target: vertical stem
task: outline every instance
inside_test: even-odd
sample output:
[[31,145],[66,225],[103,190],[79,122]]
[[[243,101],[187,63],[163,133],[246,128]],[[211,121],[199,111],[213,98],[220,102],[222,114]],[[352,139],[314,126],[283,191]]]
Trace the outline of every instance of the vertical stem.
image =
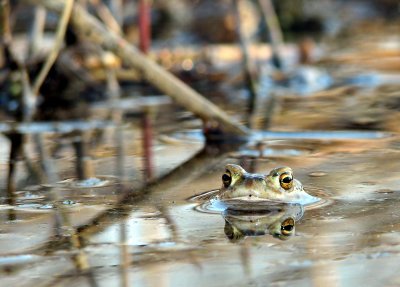
[[36,111],[37,104],[36,106],[37,99],[33,93],[28,74],[27,70],[23,67],[21,67],[20,70],[21,77],[23,89],[22,102],[23,111],[22,116],[22,121],[26,122],[30,122]]
[[257,100],[257,92],[255,80],[253,78],[251,72],[250,56],[249,55],[248,42],[246,38],[243,34],[242,24],[241,17],[239,11],[239,5],[241,0],[233,0],[232,5],[233,3],[233,9],[236,22],[236,29],[240,46],[242,53],[242,63],[245,76],[245,79],[250,95],[248,103],[248,126],[251,127],[254,125],[254,121],[253,117]]
[[121,284],[122,287],[125,287],[129,286],[129,282],[128,269],[130,262],[131,258],[128,250],[127,241],[127,229],[126,224],[127,223],[123,222],[120,225],[120,245],[121,247],[120,252],[121,252],[120,256],[120,260]]
[[9,20],[10,14],[10,5],[9,0],[0,0],[0,26],[1,32],[0,30],[0,35],[4,44],[10,44],[11,40],[11,35],[10,18]]
[[[107,27],[116,33],[120,35],[122,35],[122,30],[120,24],[115,17],[106,5],[100,0],[90,0],[91,4],[93,5],[96,10],[96,12],[101,20],[105,23]],[[114,3],[114,2],[115,1],[111,2]]]
[[43,135],[41,134],[34,134],[33,136],[35,143],[37,147],[37,152],[38,152],[41,165],[42,169],[44,172],[46,176],[48,184],[49,183],[54,183],[58,181],[59,179],[55,169],[54,166],[53,160],[51,159],[46,151],[45,145],[43,139]]
[[115,141],[117,148],[117,176],[122,180],[123,180],[125,176],[124,165],[125,147],[124,143],[123,128],[121,123],[117,123],[116,126],[115,132],[115,136],[116,140]]
[[[152,127],[151,122],[150,111],[146,110],[142,116],[143,147],[144,153],[144,165],[145,181],[148,182],[152,179],[153,175],[153,167],[152,163],[153,159],[152,150]],[[151,37],[151,31],[150,4],[150,0],[139,0],[139,34],[140,40],[139,45],[140,49],[144,54],[149,52]]]
[[114,133],[115,144],[117,151],[116,164],[117,176],[122,180],[124,176],[124,161],[125,147],[123,137],[122,119],[123,115],[121,110],[117,105],[120,98],[120,87],[116,76],[116,72],[114,68],[109,68],[106,70],[107,76],[107,87],[110,98],[109,99],[110,104],[111,108],[109,117],[112,119],[116,126]]
[[124,14],[123,7],[123,1],[121,0],[114,0],[110,1],[110,9],[112,14],[120,27],[122,27],[123,23],[123,18]]
[[264,24],[268,33],[271,45],[273,56],[273,60],[277,68],[282,68],[282,61],[281,57],[280,50],[284,43],[281,29],[278,18],[275,11],[273,4],[270,0],[256,0],[255,2],[259,7]]
[[[9,157],[7,183],[7,203],[13,206],[16,202],[15,196],[16,188],[15,178],[17,161],[20,154],[21,156],[23,141],[23,136],[18,133],[14,133],[8,135],[11,144]],[[15,220],[16,218],[14,211],[13,210],[9,214],[9,220]]]
[[144,53],[148,53],[150,47],[151,35],[151,30],[150,5],[150,1],[148,0],[139,0],[139,36],[140,40],[139,44],[140,50]]
[[147,110],[143,113],[142,118],[143,145],[144,157],[144,165],[145,181],[148,182],[153,178],[153,164],[152,143],[152,133],[151,114],[150,110]]
[[178,231],[175,223],[174,222],[174,221],[170,215],[168,210],[166,206],[162,204],[156,206],[159,211],[160,211],[162,216],[165,220],[171,232],[170,239],[173,242],[177,242],[178,240]]
[[73,143],[75,149],[76,159],[76,168],[77,178],[80,180],[84,180],[90,178],[94,176],[93,164],[91,159],[88,155],[87,148],[87,143],[85,139],[86,138],[82,132],[81,136],[78,136]]
[[[51,187],[48,191],[48,195],[54,206],[55,218],[57,234],[60,236],[66,236],[72,249],[76,251],[72,256],[72,260],[79,274],[82,273],[87,276],[90,286],[98,286],[93,273],[90,269],[88,257],[82,247],[81,240],[76,230],[72,225],[67,208],[61,203],[62,199],[56,187]],[[53,186],[58,181],[58,177],[55,171],[54,161],[49,156],[47,150],[43,142],[42,134],[37,134],[35,137],[41,158],[45,167],[48,171],[48,183]],[[80,151],[84,154],[83,146]]]
[[63,41],[67,27],[73,8],[74,4],[74,0],[66,0],[63,13],[62,13],[60,21],[57,28],[55,43],[52,50],[49,54],[39,74],[35,80],[33,87],[33,94],[38,95],[40,88],[52,66],[56,60],[60,51],[62,47]]
[[29,51],[30,56],[34,56],[38,52],[40,45],[43,40],[43,35],[45,26],[46,18],[46,9],[41,6],[37,6],[33,9],[35,9],[34,14],[34,20],[30,34],[30,53]]
[[82,180],[85,179],[84,173],[83,162],[83,157],[85,153],[84,150],[84,146],[81,139],[77,139],[73,142],[74,150],[75,148],[76,166],[76,174],[78,178],[78,179]]

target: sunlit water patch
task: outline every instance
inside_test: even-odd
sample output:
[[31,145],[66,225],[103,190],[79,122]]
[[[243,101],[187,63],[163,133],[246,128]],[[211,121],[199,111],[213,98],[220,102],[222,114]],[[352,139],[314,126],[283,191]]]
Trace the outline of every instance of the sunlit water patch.
[[296,132],[274,131],[256,131],[251,135],[251,140],[256,141],[260,141],[268,139],[306,139],[329,140],[333,140],[356,139],[378,139],[385,138],[391,136],[391,134],[387,132],[373,131],[300,131]]
[[298,148],[287,148],[267,147],[269,148],[255,149],[256,148],[250,149],[244,149],[237,152],[232,153],[230,157],[237,158],[247,157],[258,158],[284,157],[299,156],[309,154],[310,150]]
[[[257,130],[252,132],[250,136],[243,139],[253,144],[264,140],[289,139],[301,139],[305,140],[309,139],[316,140],[341,140],[364,139],[380,139],[392,136],[393,134],[388,132],[376,131],[341,130],[333,131],[313,130],[297,131],[265,131]],[[198,129],[199,130],[187,130],[178,132],[171,135],[171,137],[188,142],[205,142],[205,137],[202,130]]]

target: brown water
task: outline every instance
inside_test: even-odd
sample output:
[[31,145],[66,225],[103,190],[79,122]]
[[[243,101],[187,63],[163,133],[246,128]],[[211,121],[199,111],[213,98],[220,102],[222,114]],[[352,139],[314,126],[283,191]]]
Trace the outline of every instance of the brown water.
[[[395,136],[357,139],[357,135],[350,132],[337,139],[334,134],[324,139],[297,134],[286,135],[287,139],[263,139],[265,155],[257,157],[257,148],[251,144],[233,152],[224,153],[212,148],[208,153],[202,152],[179,169],[148,189],[144,195],[125,198],[121,205],[113,205],[128,190],[135,195],[139,189],[121,189],[113,180],[99,187],[57,188],[63,199],[57,208],[46,197],[46,193],[38,188],[20,192],[17,207],[1,206],[0,247],[1,286],[247,286],[322,286],[399,286],[400,280],[397,270],[400,265],[400,211],[399,207],[400,159],[399,138]],[[188,201],[187,197],[220,187],[221,174],[225,163],[238,163],[250,171],[264,173],[277,166],[287,165],[293,168],[296,177],[302,182],[309,193],[321,198],[321,202],[301,209],[297,207],[274,209],[264,214],[252,216],[229,214],[195,201]],[[284,220],[289,215],[297,220],[293,231],[288,237],[279,237],[269,232],[274,223]],[[67,227],[57,228],[57,214],[65,213],[73,226],[81,226],[77,235]],[[156,149],[158,156],[180,148],[174,145]],[[230,239],[232,230],[225,220],[243,231],[242,235]],[[7,220],[11,210],[16,216],[16,221]],[[180,149],[191,145],[183,142]]]
[[[295,91],[285,90],[279,94],[270,121],[271,127],[282,132],[258,132],[251,137],[249,143],[229,148],[211,147],[202,150],[203,140],[199,131],[184,132],[158,140],[154,149],[157,182],[143,188],[141,172],[142,161],[137,134],[125,132],[126,150],[123,166],[125,176],[120,184],[116,172],[116,152],[110,140],[94,151],[96,178],[83,182],[74,181],[74,157],[61,151],[56,162],[58,174],[64,181],[54,186],[22,186],[18,191],[15,206],[0,204],[0,286],[327,286],[400,286],[400,204],[399,195],[400,173],[399,99],[398,72],[392,68],[399,51],[382,62],[368,46],[364,53],[338,56],[343,70],[337,70],[336,82],[340,87],[303,97],[292,95]],[[276,166],[290,166],[307,191],[322,200],[310,205],[274,205],[250,214],[224,210],[219,203],[188,199],[221,186],[221,176],[227,163],[241,164],[249,172],[266,173]],[[392,75],[380,74],[379,84],[370,75],[346,79],[346,73],[357,67],[363,72],[373,64],[374,71],[391,67]],[[27,124],[20,127],[21,132],[41,132],[50,129],[67,132],[73,127]],[[0,138],[0,170],[5,171],[8,149],[7,142]],[[353,128],[391,132],[349,131]],[[5,188],[4,175],[0,183],[0,188]],[[7,131],[7,125],[3,124],[0,130]],[[93,128],[89,122],[82,127]],[[257,126],[263,127],[263,118]]]

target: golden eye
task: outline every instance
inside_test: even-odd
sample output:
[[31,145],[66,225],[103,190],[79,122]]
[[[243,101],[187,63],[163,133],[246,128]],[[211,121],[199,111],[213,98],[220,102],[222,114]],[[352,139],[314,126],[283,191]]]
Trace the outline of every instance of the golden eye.
[[288,236],[292,234],[293,230],[294,230],[295,222],[293,218],[288,218],[284,220],[281,225],[281,231],[282,235]]
[[229,171],[226,171],[226,173],[222,175],[222,179],[224,187],[226,188],[230,186],[232,180],[231,175]]
[[285,173],[281,174],[279,179],[281,187],[285,189],[285,190],[289,190],[293,185],[293,179],[291,174],[290,174]]

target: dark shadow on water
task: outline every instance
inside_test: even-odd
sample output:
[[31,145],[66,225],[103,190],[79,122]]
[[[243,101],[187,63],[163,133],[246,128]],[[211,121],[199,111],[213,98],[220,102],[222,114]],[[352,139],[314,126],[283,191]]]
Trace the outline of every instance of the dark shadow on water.
[[[116,194],[122,194],[117,203],[111,206],[105,211],[101,213],[88,223],[77,228],[77,233],[82,240],[82,244],[84,244],[85,238],[102,231],[111,225],[124,220],[135,210],[135,206],[142,201],[149,199],[152,192],[162,189],[166,189],[180,184],[189,181],[220,161],[225,158],[227,153],[237,149],[242,144],[241,142],[236,144],[230,145],[224,143],[220,143],[212,145],[208,145],[186,162],[158,179],[134,191],[130,186],[122,184],[115,186]],[[61,239],[56,242],[49,242],[48,246],[43,246],[40,250],[51,252],[57,249],[57,246],[62,246],[65,244]],[[159,206],[155,202],[155,207],[160,211],[166,212],[164,206]],[[165,218],[169,218],[168,214],[165,214]],[[175,230],[172,225],[172,230]]]

